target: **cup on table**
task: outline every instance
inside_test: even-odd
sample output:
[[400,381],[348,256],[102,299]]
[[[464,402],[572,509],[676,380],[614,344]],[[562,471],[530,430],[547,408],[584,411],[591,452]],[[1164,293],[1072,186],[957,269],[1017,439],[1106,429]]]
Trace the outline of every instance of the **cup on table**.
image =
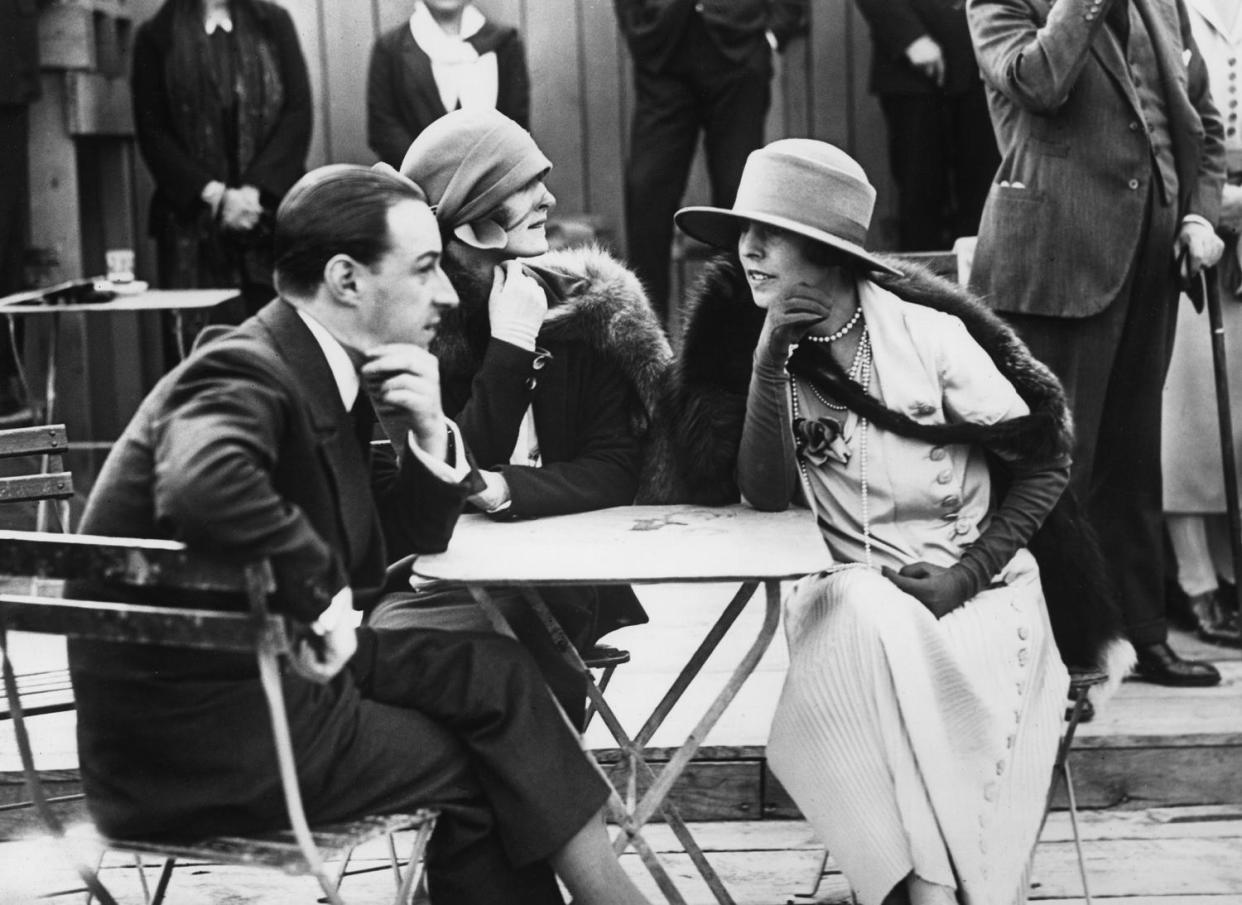
[[107,279],[114,283],[128,283],[134,281],[134,249],[119,248],[105,250],[105,258],[107,269]]

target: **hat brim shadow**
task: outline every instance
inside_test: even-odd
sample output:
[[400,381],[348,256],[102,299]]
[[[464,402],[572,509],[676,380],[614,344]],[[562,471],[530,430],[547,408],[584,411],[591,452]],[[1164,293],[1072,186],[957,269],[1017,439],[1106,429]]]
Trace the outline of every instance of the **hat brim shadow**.
[[854,243],[840,238],[832,234],[781,216],[755,212],[736,211],[706,206],[681,208],[675,215],[674,220],[678,227],[693,238],[719,248],[735,251],[740,234],[748,222],[757,222],[787,230],[819,242],[846,254],[866,269],[898,276],[903,274]]

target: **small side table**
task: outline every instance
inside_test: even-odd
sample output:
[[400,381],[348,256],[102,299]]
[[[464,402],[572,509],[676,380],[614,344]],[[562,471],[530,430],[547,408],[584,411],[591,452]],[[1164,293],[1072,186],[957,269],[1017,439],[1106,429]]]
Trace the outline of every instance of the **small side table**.
[[[0,312],[10,321],[6,325],[9,336],[4,341],[13,341],[12,320],[17,317],[38,316],[50,318],[50,335],[47,347],[43,416],[44,423],[51,424],[56,418],[58,353],[62,314],[111,314],[127,312],[171,311],[176,324],[178,354],[184,359],[186,352],[182,332],[183,319],[187,311],[210,309],[238,295],[235,289],[193,289],[188,290],[152,290],[131,295],[119,295],[108,301],[86,302],[50,302],[31,293],[21,293],[0,298]],[[38,530],[46,530],[49,520],[46,502],[40,504],[38,515]],[[63,529],[69,530],[68,501],[60,501]],[[90,447],[96,445],[78,440],[70,443],[70,447]]]

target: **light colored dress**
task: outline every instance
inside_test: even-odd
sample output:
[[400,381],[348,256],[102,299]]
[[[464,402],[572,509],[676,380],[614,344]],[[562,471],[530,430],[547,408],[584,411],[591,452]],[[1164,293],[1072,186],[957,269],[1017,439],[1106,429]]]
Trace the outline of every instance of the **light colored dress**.
[[[1208,311],[1197,312],[1184,293],[1179,301],[1176,337],[1163,396],[1165,430],[1162,439],[1164,510],[1168,513],[1225,513],[1226,507]],[[1214,0],[1188,0],[1187,5],[1193,34],[1207,66],[1212,99],[1226,121],[1225,144],[1231,183],[1242,182],[1242,65],[1242,12],[1227,22]],[[1242,266],[1237,265],[1242,252],[1236,239],[1230,239],[1219,269],[1222,275],[1221,298],[1232,411],[1242,414]],[[1242,456],[1242,416],[1234,415],[1234,448]]]
[[[798,581],[784,603],[790,666],[772,726],[768,750],[770,766],[839,862],[861,903],[877,903],[908,874],[914,902],[995,905],[1025,901],[1028,865],[1043,808],[1068,690],[1068,676],[1054,645],[1034,559],[1024,548],[1011,559],[993,585],[941,620],[878,573],[882,565],[896,569],[919,560],[950,567],[986,525],[992,504],[990,478],[981,450],[967,445],[934,446],[862,424],[851,412],[842,434],[850,456],[805,468],[803,484],[833,557],[840,566]],[[957,318],[906,302],[866,281],[860,283],[860,300],[872,342],[874,369],[870,391],[888,406],[929,424],[956,421],[992,423],[1027,413],[1026,405]],[[840,417],[799,381],[798,403],[803,415]],[[860,503],[865,459],[872,568],[868,570]]]

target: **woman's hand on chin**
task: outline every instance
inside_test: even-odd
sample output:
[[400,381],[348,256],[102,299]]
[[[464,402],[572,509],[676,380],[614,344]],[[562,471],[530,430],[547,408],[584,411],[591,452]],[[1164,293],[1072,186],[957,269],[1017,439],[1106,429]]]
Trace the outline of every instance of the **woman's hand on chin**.
[[964,569],[953,567],[944,567],[925,562],[916,562],[895,571],[886,566],[882,568],[882,574],[891,581],[901,590],[919,600],[938,620],[964,604],[970,597],[970,576]]
[[759,349],[781,363],[787,360],[790,347],[798,342],[811,328],[827,320],[831,312],[829,308],[812,299],[799,297],[772,304],[768,309],[759,340]]

